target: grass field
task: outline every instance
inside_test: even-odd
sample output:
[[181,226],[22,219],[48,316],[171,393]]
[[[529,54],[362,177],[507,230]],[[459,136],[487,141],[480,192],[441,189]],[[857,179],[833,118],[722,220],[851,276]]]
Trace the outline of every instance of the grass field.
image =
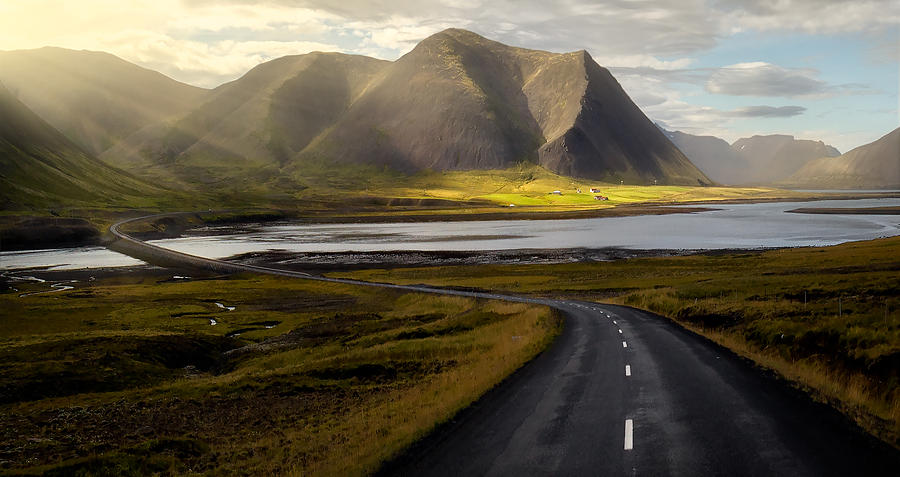
[[49,290],[48,283],[14,282],[0,296],[0,473],[63,475],[116,475],[185,474],[230,475],[286,474],[359,475],[368,472],[465,406],[543,349],[558,331],[558,319],[548,308],[458,297],[444,297],[250,275],[210,279],[182,280],[160,272],[143,272],[68,283],[74,290],[21,296]]
[[[457,201],[474,201],[501,206],[538,207],[549,209],[600,208],[644,202],[662,203],[753,198],[792,197],[801,195],[794,192],[767,188],[702,187],[688,186],[644,186],[600,183],[593,181],[557,175],[539,166],[523,165],[503,170],[448,171],[444,172],[425,171],[409,176],[394,174],[384,170],[366,169],[351,175],[321,171],[322,178],[315,170],[309,171],[308,188],[302,191],[300,197],[341,198],[335,191],[349,198],[361,196],[419,199],[441,199]],[[594,200],[595,194],[609,197],[608,201]],[[592,187],[600,188],[600,193],[590,193]],[[560,190],[561,196],[551,193]]]
[[[40,248],[74,245],[81,236],[96,244],[108,226],[126,216],[171,212],[216,210],[212,217],[227,215],[233,219],[294,218],[310,221],[358,220],[466,220],[514,218],[570,218],[574,214],[632,215],[659,211],[655,206],[728,200],[760,200],[808,197],[816,195],[776,189],[754,188],[668,186],[642,186],[599,183],[557,175],[537,166],[525,165],[503,170],[453,171],[441,172],[425,171],[409,175],[386,169],[364,166],[337,170],[323,165],[309,168],[298,182],[282,177],[271,182],[254,182],[241,189],[223,188],[204,192],[168,191],[165,197],[148,198],[131,204],[61,205],[38,209],[12,209],[0,211],[0,241],[15,249],[26,248],[33,243]],[[63,226],[64,218],[88,221],[75,226]],[[595,194],[609,197],[604,201],[594,200]],[[633,206],[645,203],[646,208],[639,210]],[[593,186],[601,191],[596,194],[589,192]]]
[[578,297],[604,302],[622,303],[660,313],[779,373],[845,412],[866,428],[900,448],[900,260],[900,237],[821,248],[788,249],[762,252],[634,259],[611,262],[552,265],[457,266],[387,270],[371,270],[335,274],[364,280],[477,288],[515,293]]

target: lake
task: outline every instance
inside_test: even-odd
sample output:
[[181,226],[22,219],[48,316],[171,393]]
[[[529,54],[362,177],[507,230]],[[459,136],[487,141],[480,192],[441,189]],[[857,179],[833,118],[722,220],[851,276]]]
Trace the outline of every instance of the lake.
[[[213,258],[223,258],[249,252],[275,250],[300,252],[379,251],[415,250],[428,251],[442,250],[457,251],[535,249],[594,248],[616,247],[632,249],[699,249],[762,248],[832,245],[845,242],[900,235],[900,215],[834,215],[786,213],[792,209],[806,207],[820,208],[900,206],[900,198],[713,205],[717,210],[698,213],[559,220],[519,220],[447,222],[353,224],[280,224],[252,227],[251,231],[238,234],[221,234],[227,227],[205,229],[186,237],[152,241],[158,245],[187,253]],[[141,262],[99,247],[0,253],[0,269],[51,266],[57,269],[91,268],[135,265]]]

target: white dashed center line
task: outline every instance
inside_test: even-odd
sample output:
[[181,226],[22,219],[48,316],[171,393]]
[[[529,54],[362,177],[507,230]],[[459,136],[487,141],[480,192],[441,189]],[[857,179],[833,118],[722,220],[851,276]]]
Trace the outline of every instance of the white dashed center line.
[[623,344],[623,348],[627,348],[627,344],[624,340],[622,343]]
[[626,419],[625,422],[624,450],[633,450],[633,421],[630,419]]
[[631,369],[630,365],[625,365],[625,376],[631,376]]
[[618,331],[621,335],[623,333],[621,329],[618,330]]
[[618,324],[617,323],[614,319],[613,322],[614,324]]

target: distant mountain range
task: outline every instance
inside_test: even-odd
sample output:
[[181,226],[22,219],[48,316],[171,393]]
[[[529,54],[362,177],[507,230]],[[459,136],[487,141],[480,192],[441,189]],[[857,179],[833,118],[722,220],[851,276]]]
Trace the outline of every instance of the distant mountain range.
[[65,206],[108,205],[141,203],[149,204],[148,198],[161,195],[163,191],[142,181],[95,158],[51,126],[28,108],[0,83],[0,173],[0,200],[3,210],[14,210]]
[[645,117],[612,76],[584,51],[560,54],[510,47],[463,30],[449,29],[428,38],[395,62],[335,53],[318,53],[280,58],[259,65],[239,79],[209,91],[191,87],[105,54],[48,48],[0,53],[0,80],[8,84],[15,94],[78,144],[110,164],[166,184],[205,186],[236,181],[284,181],[302,185],[306,167],[352,167],[357,163],[405,172],[505,168],[524,162],[538,164],[560,174],[618,182],[700,185],[712,182]]
[[784,180],[803,166],[807,161],[823,157],[835,157],[841,155],[837,149],[820,141],[800,140],[788,135],[760,135],[739,139],[730,145],[722,139],[711,136],[698,136],[676,131],[662,130],[701,170],[708,174],[710,178],[720,183],[732,185],[771,184]]
[[733,185],[749,185],[756,184],[792,187],[838,189],[867,189],[900,188],[900,134],[897,129],[875,142],[858,147],[843,155],[835,148],[820,141],[799,140],[787,135],[756,136],[739,139],[730,145],[722,139],[711,136],[696,136],[677,131],[668,131],[661,128],[666,135],[695,164],[717,182]]
[[839,189],[900,189],[900,128],[897,128],[876,141],[853,149],[838,157],[825,157],[812,160],[803,165],[798,171],[782,182],[786,186],[826,189],[832,188]]
[[738,171],[744,178],[742,183],[756,183],[771,184],[792,174],[810,160],[822,157],[835,157],[841,155],[837,149],[820,141],[796,139],[789,135],[771,135],[761,136],[757,135],[749,138],[741,138],[734,142],[731,147],[743,160],[747,167],[742,171]]

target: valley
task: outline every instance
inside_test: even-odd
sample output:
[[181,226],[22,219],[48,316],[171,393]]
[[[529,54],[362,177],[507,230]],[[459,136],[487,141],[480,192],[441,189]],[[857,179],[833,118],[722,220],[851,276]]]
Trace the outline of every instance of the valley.
[[[749,11],[737,4],[726,20],[683,28],[693,20],[662,5],[518,5],[490,28],[455,16],[472,2],[450,2],[428,20],[397,14],[395,5],[306,7],[238,2],[165,3],[179,18],[148,14],[145,24],[90,38],[50,23],[25,32],[8,23],[27,4],[0,7],[12,36],[67,34],[0,52],[0,475],[891,475],[900,465],[900,127],[883,119],[896,95],[883,70],[897,61],[874,46],[880,30],[874,22],[850,41],[787,52],[797,32],[747,19],[794,2]],[[60,8],[78,28],[100,31],[125,20],[133,4],[99,7],[86,0],[84,9]],[[800,24],[824,38],[807,11],[777,25]],[[478,19],[511,7],[479,5]],[[714,2],[697,9],[705,19],[722,7]],[[816,67],[841,57],[840,72]],[[831,12],[834,19],[863,18],[849,11]],[[238,24],[222,25],[229,13],[240,12]],[[623,47],[637,33],[641,47]]]

